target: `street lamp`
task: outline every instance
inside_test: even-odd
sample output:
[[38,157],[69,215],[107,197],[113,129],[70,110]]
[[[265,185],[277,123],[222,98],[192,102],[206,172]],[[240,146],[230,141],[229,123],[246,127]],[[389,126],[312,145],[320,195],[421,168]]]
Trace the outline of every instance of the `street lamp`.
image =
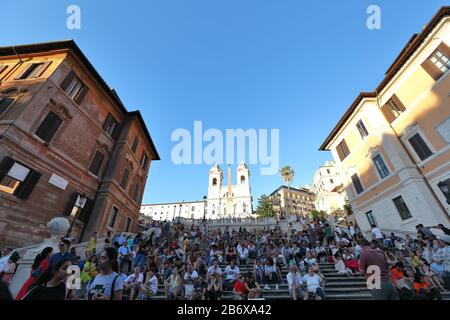
[[69,228],[65,237],[69,239],[71,234],[76,218],[77,220],[79,216],[79,212],[84,208],[87,201],[88,200],[84,193],[82,194],[78,194],[78,196],[74,204],[74,207],[78,208],[77,209],[74,215]]
[[447,180],[439,182],[438,185],[439,188],[446,198],[446,202],[449,204],[450,204],[450,179],[447,179]]

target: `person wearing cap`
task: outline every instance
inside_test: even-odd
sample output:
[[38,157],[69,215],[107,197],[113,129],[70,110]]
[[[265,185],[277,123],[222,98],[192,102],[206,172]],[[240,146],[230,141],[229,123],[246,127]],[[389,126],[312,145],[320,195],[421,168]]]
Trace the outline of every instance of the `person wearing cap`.
[[56,253],[51,256],[49,264],[50,268],[55,267],[58,262],[62,260],[69,260],[73,263],[74,257],[72,254],[69,250],[71,244],[69,240],[68,239],[64,239],[59,242],[59,252]]
[[380,279],[380,288],[370,289],[370,292],[374,300],[399,300],[398,292],[397,291],[390,281],[388,263],[386,257],[383,252],[376,249],[372,248],[369,242],[365,239],[361,239],[360,244],[362,247],[359,264],[359,269],[362,274],[365,275],[366,279],[370,280],[372,275],[372,271],[368,270],[374,266],[378,267],[379,271]]

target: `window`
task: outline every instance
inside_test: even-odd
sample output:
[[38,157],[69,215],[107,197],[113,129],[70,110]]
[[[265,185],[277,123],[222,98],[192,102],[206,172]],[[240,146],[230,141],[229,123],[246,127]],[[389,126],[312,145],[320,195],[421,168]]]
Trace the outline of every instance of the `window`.
[[337,152],[341,161],[343,161],[350,153],[350,152],[346,143],[344,139],[343,139],[339,145],[337,147]]
[[136,183],[134,187],[132,197],[135,202],[139,201],[138,200],[139,193],[140,187],[139,183]]
[[148,156],[144,153],[146,152],[143,152],[141,158],[140,165],[141,163],[142,168],[146,169],[147,162],[148,160]]
[[192,206],[191,209],[192,212],[196,211],[195,210],[195,206]]
[[334,180],[332,179],[330,179],[330,183],[333,184],[334,182]]
[[390,174],[388,169],[380,154],[377,154],[373,159],[375,165],[382,179],[386,177]]
[[357,174],[354,174],[351,178],[354,186],[357,193],[358,194],[362,193],[364,190],[361,183],[359,178]]
[[217,184],[217,178],[213,178],[212,183],[213,186],[216,186]]
[[436,50],[436,52],[431,56],[430,60],[442,73],[443,74],[447,72],[450,66],[450,62],[449,57],[446,56],[442,51],[438,50]]
[[120,184],[120,185],[124,190],[126,187],[126,185],[128,180],[129,174],[129,170],[127,169],[126,168],[122,176],[122,178]]
[[441,43],[438,47],[428,59],[422,63],[422,66],[429,75],[436,81],[440,78],[449,70],[450,66],[450,49],[445,43]]
[[245,184],[246,182],[245,176],[241,176],[240,178],[241,184]]
[[108,222],[108,226],[111,228],[114,228],[119,211],[119,209],[113,205],[110,217]]
[[391,98],[385,105],[381,107],[381,110],[386,119],[389,123],[391,123],[401,115],[406,109],[405,107],[399,98],[394,94]]
[[403,221],[407,219],[412,218],[412,216],[406,204],[401,196],[397,197],[398,198],[393,199],[393,201]]
[[137,136],[135,136],[132,147],[132,152],[135,153],[136,153],[137,148],[139,140]]
[[104,156],[101,152],[97,151],[96,151],[93,159],[90,165],[89,170],[90,172],[96,176],[98,176],[100,170],[103,162],[104,160]]
[[14,100],[13,98],[7,97],[0,97],[0,115],[2,115],[11,104]]
[[330,174],[330,170],[328,168],[327,170],[327,174]]
[[373,211],[368,211],[370,212],[366,212],[366,216],[371,227],[373,228],[377,226],[375,218],[372,212]]
[[22,80],[26,79],[37,78],[41,76],[51,63],[51,61],[47,62],[33,63],[26,68],[24,70],[20,75],[15,78],[15,80]]
[[115,140],[117,140],[119,136],[120,132],[119,124],[114,117],[110,114],[109,113],[104,123],[103,128],[104,131]]
[[356,125],[362,139],[363,139],[369,135],[367,130],[363,122],[362,121],[361,119]]
[[84,83],[79,79],[73,71],[71,71],[66,77],[61,84],[61,89],[65,91],[76,103],[80,104],[84,98],[88,91],[88,89]]
[[408,139],[411,145],[418,156],[422,161],[426,159],[432,155],[433,154],[432,152],[423,139],[419,133],[417,133]]
[[125,227],[125,232],[129,232],[131,224],[131,218],[129,217],[127,217]]
[[0,191],[10,194],[14,195],[18,198],[24,200],[28,198],[40,178],[41,174],[23,165],[6,156],[0,164]]
[[388,101],[387,105],[389,110],[395,118],[397,118],[401,115],[402,111],[395,101],[391,99],[391,100]]
[[46,142],[49,143],[62,123],[63,120],[55,113],[51,111],[46,117],[41,124],[35,133],[37,136]]

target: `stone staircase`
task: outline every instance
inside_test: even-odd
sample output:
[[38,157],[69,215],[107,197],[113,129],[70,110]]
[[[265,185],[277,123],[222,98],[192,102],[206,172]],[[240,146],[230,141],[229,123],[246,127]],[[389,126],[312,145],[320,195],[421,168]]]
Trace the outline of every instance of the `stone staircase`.
[[[355,274],[352,278],[344,274],[338,274],[334,268],[334,264],[330,263],[319,263],[321,272],[325,277],[324,292],[325,290],[326,300],[371,300],[372,298],[370,293],[366,285],[366,281],[363,275],[359,274]],[[282,274],[282,281],[277,291],[274,285],[272,285],[270,290],[263,290],[262,297],[268,300],[291,300],[286,279],[288,272],[288,267],[284,265],[281,258],[278,259],[279,264],[283,266],[281,270]],[[154,300],[165,300],[164,293],[164,286],[160,283],[157,295],[152,298]],[[255,260],[250,260],[248,267],[240,267],[241,273],[253,272]],[[231,300],[233,296],[232,291],[224,291],[222,294],[222,300]],[[442,294],[444,300],[450,300],[450,293]],[[226,263],[221,263],[222,272],[226,268]]]
[[[356,275],[350,278],[345,275],[338,274],[334,269],[334,264],[326,263],[320,263],[321,272],[322,272],[326,279],[324,289],[327,299],[334,300],[354,300],[371,299],[371,295],[366,286],[365,278],[361,275]],[[278,263],[281,265],[282,281],[277,291],[274,285],[272,285],[270,290],[263,289],[263,293],[262,296],[267,300],[290,300],[291,298],[286,279],[288,272],[288,267],[284,265],[281,258],[278,258]],[[241,273],[253,272],[255,260],[250,260],[248,267],[242,266],[240,269]],[[160,300],[164,300],[164,287],[160,283],[157,295],[152,299]],[[222,300],[231,300],[233,295],[231,291],[224,291],[222,294]],[[219,266],[224,270],[227,264],[223,263]]]

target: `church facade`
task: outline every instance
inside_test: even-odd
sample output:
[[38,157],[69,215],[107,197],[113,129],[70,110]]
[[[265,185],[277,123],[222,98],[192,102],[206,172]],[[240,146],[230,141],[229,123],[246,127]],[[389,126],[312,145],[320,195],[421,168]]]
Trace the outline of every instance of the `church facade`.
[[237,168],[236,173],[236,184],[233,185],[231,168],[228,164],[227,177],[227,184],[224,180],[224,174],[221,168],[216,164],[209,170],[208,189],[208,193],[207,197],[200,201],[147,204],[141,206],[141,214],[158,221],[170,221],[178,218],[195,219],[201,219],[244,218],[253,216],[253,211],[249,169],[245,162],[241,162]]

